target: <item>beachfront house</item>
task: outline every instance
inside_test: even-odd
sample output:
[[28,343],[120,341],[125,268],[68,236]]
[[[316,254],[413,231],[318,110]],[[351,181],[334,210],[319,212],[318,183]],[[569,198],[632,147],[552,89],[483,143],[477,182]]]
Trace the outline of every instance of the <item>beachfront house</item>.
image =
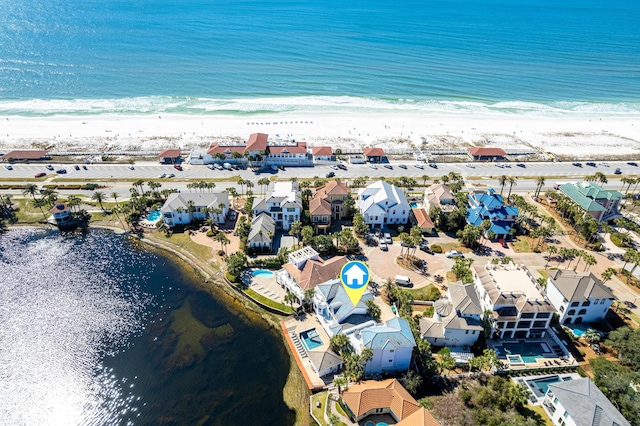
[[333,154],[333,150],[331,146],[313,146],[312,149],[312,154],[314,163],[319,163],[332,161],[336,160]]
[[378,227],[382,228],[390,224],[406,224],[408,220],[409,214],[411,208],[406,199],[404,192],[397,187],[384,181],[378,181],[358,191],[358,197],[357,206],[364,216],[364,222],[372,228]]
[[286,181],[288,182],[276,182],[270,195],[264,198],[256,199],[253,205],[253,212],[255,217],[264,212],[269,214],[274,220],[278,229],[289,230],[292,223],[301,220],[302,205],[301,196],[297,182]]
[[567,381],[561,381],[549,384],[542,405],[554,425],[561,426],[590,426],[599,425],[622,426],[629,426],[631,425],[595,384],[588,377]]
[[524,265],[506,264],[493,264],[489,262],[483,266],[476,266],[472,268],[475,288],[483,311],[491,311],[491,338],[510,339],[544,337],[548,330],[555,308],[544,294],[542,289]]
[[276,282],[282,286],[286,291],[291,292],[298,298],[299,303],[303,302],[305,295],[305,291],[315,289],[318,284],[334,279],[338,277],[342,268],[348,261],[346,257],[342,256],[336,256],[327,260],[322,259],[318,253],[311,247],[305,247],[289,254],[287,263],[276,274]]
[[56,203],[49,210],[52,215],[50,218],[51,222],[51,218],[55,224],[62,227],[70,225],[73,221],[73,219],[70,208],[64,203]]
[[13,150],[6,153],[0,157],[2,160],[9,161],[18,161],[41,160],[48,159],[48,151],[44,150]]
[[271,144],[267,146],[267,150],[266,165],[283,166],[313,166],[313,156],[308,151],[306,142],[300,142],[292,141],[289,143],[283,143]]
[[469,147],[468,150],[469,155],[473,161],[493,161],[506,160],[508,155],[504,150],[500,148],[482,147]]
[[559,185],[558,190],[584,211],[585,215],[591,216],[599,222],[605,221],[609,221],[621,216],[619,209],[620,202],[624,198],[623,194],[615,190],[605,190],[600,186],[590,182],[570,182]]
[[275,220],[268,214],[264,212],[256,216],[255,216],[251,223],[249,234],[247,239],[247,243],[252,249],[262,251],[266,250],[271,251],[273,250],[273,240],[275,235],[276,227]]
[[546,294],[558,313],[560,323],[565,325],[589,323],[605,317],[615,297],[612,293],[592,272],[579,272],[567,270],[555,270],[550,272],[547,282]]
[[457,201],[449,186],[444,184],[433,184],[425,190],[424,204],[427,211],[434,207],[440,208],[444,213],[448,213],[456,209],[456,205]]
[[480,227],[484,221],[488,219],[491,223],[490,228],[485,232],[485,238],[492,234],[496,239],[505,239],[511,235],[515,220],[519,212],[517,208],[513,206],[505,204],[504,198],[490,187],[487,191],[473,191],[468,194],[468,206],[466,218],[467,223]]
[[433,346],[449,346],[458,347],[471,346],[476,343],[483,330],[481,322],[483,310],[477,294],[474,285],[460,282],[449,283],[447,291],[444,297],[436,301],[433,306],[434,313],[432,318],[419,318],[420,335]]
[[339,279],[333,279],[317,285],[314,297],[313,303],[317,318],[330,338],[337,334],[344,334],[349,337],[351,344],[357,354],[361,354],[365,348],[371,349],[374,357],[365,365],[365,374],[370,375],[396,371],[404,371],[409,368],[412,352],[416,344],[408,322],[402,318],[394,318],[382,324],[376,322],[368,313],[366,302],[374,299],[370,292],[366,290],[356,305],[352,303]]
[[181,161],[181,149],[164,149],[157,156],[161,164],[175,164]]
[[367,162],[372,163],[377,163],[388,162],[387,158],[382,148],[363,148],[363,152]]
[[336,220],[344,219],[350,212],[345,208],[344,203],[351,192],[346,183],[336,180],[331,180],[327,184],[317,188],[314,194],[314,199],[319,198],[327,201],[330,205],[331,219]]
[[208,193],[171,193],[163,205],[160,209],[163,219],[165,225],[169,227],[191,223],[194,220],[200,220],[211,219],[214,223],[221,224],[225,222],[229,207],[229,200],[227,192],[219,191]]
[[[365,420],[370,416],[377,416],[378,420],[386,415],[390,416],[393,424],[400,426],[439,426],[437,420],[410,395],[397,379],[392,379],[362,381],[346,388],[341,392],[340,397],[352,422],[359,424],[365,424]],[[366,422],[367,425],[375,422]]]

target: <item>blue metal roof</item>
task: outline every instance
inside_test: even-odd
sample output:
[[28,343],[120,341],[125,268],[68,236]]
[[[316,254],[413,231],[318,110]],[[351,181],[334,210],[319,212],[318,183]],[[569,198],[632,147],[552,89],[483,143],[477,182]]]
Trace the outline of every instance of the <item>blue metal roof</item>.
[[373,350],[378,349],[384,349],[390,344],[397,348],[408,347],[413,348],[416,344],[408,322],[402,318],[395,318],[386,322],[385,326],[379,326],[364,328],[361,333],[364,346]]

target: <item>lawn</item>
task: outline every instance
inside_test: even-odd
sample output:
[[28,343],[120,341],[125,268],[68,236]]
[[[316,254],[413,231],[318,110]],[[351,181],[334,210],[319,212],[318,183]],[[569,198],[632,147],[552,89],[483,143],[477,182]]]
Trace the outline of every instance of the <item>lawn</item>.
[[[313,416],[320,422],[320,426],[328,426],[324,419],[324,413],[326,408],[327,396],[327,391],[315,394],[311,396],[312,412]],[[340,404],[334,404],[339,413],[346,417],[346,415],[339,405]],[[337,425],[340,426],[346,426],[346,424],[338,420]],[[317,407],[315,403],[320,402],[321,406]]]
[[411,294],[414,300],[434,301],[439,299],[441,294],[438,288],[431,284],[423,288],[406,290],[407,292]]
[[[543,421],[545,425],[546,426],[553,426],[553,424],[551,420],[546,413],[544,409],[541,405],[536,405],[536,406],[528,404],[524,408],[525,410],[529,410],[531,412],[535,413],[534,416],[536,415],[540,417],[538,418]],[[529,417],[534,417],[532,416],[526,416]]]
[[169,238],[163,233],[156,233],[155,237],[161,240],[171,243],[192,253],[202,260],[208,262],[212,257],[212,248],[193,242],[187,233],[180,233],[172,234]]
[[542,277],[546,280],[547,280],[549,276],[549,272],[545,269],[538,269],[537,271],[541,276]]
[[288,313],[293,313],[294,311],[290,306],[272,300],[261,295],[250,288],[243,291],[256,300],[263,304]]
[[529,238],[527,237],[520,236],[513,242],[511,244],[516,252],[522,253],[526,253],[531,252],[529,240]]
[[[18,199],[13,198],[12,200],[17,204],[16,216],[17,216],[19,223],[25,224],[28,223],[34,223],[41,222],[46,220],[41,210],[32,206],[32,198]],[[43,209],[47,217],[51,215],[48,212],[48,208],[44,207]]]

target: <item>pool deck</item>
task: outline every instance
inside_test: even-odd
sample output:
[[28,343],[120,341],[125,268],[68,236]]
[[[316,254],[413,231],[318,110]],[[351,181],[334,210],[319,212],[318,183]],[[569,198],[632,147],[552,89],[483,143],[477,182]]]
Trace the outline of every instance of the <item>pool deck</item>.
[[554,376],[558,376],[561,378],[570,377],[574,380],[582,378],[579,374],[575,373],[558,373],[560,374],[536,375],[517,377],[513,377],[512,381],[518,384],[522,384],[526,386],[529,393],[529,402],[533,405],[540,405],[544,399],[544,396],[538,397],[532,389],[530,384],[527,383],[527,381],[546,378]]
[[[488,347],[502,349],[498,354],[500,359],[505,362],[505,368],[509,370],[533,369],[540,368],[579,366],[577,362],[570,354],[566,347],[556,342],[552,336],[553,331],[550,328],[544,338],[530,339],[491,340],[487,341]],[[544,353],[541,358],[536,358],[536,363],[510,363],[502,345],[505,343],[520,343],[521,340],[527,343],[545,343],[551,351],[550,353]],[[521,354],[513,353],[511,355],[519,355]]]
[[286,292],[276,281],[275,271],[269,271],[274,273],[271,277],[256,276],[251,275],[256,269],[247,269],[242,276],[243,283],[253,290],[261,295],[277,302],[284,303],[284,299]]

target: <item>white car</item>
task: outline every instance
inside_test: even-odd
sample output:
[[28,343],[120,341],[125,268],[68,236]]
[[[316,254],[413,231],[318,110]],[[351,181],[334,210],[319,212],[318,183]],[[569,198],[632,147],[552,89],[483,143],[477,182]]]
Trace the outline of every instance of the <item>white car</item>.
[[176,175],[172,173],[170,174],[166,177],[171,178],[176,177],[174,176]]
[[167,175],[164,173],[163,173],[159,175],[158,178],[165,178]]
[[380,241],[379,243],[379,247],[382,251],[386,251],[388,250],[388,246],[387,245],[384,241]]
[[393,241],[390,234],[389,233],[385,233],[384,236],[384,241],[388,244],[392,244],[393,242]]
[[131,165],[127,167],[131,170],[134,170],[136,168],[132,165]]
[[370,167],[371,168],[377,170],[378,168],[375,164],[371,164]]
[[465,167],[474,168],[475,168],[475,165],[469,163],[465,165],[467,166]]
[[605,162],[601,162],[598,164],[605,167],[609,167],[609,164]]
[[338,166],[337,165],[333,165],[332,164],[331,169],[336,170],[338,170]]
[[422,164],[418,163],[417,163],[413,166],[419,169],[424,169],[424,166]]
[[447,252],[446,251],[445,256],[448,258],[462,257],[464,256],[462,252],[455,250],[451,250]]

